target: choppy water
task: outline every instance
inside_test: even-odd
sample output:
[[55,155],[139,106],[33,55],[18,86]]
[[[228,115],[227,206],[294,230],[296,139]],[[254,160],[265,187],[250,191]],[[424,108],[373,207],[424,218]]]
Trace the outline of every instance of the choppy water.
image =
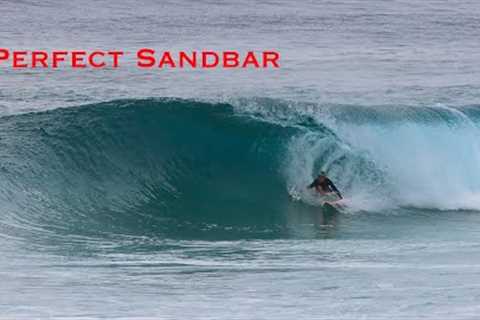
[[[276,49],[283,55],[280,70],[161,70],[138,70],[131,61],[117,70],[13,70],[0,64],[0,319],[20,318],[311,319],[476,319],[479,313],[480,289],[480,145],[478,12],[477,2],[408,1],[282,2],[148,1],[88,1],[2,1],[1,47],[32,49],[84,49],[95,48],[131,50],[146,46],[161,49]],[[347,198],[348,209],[335,215],[321,210],[315,197],[303,188],[319,170],[326,170]]]

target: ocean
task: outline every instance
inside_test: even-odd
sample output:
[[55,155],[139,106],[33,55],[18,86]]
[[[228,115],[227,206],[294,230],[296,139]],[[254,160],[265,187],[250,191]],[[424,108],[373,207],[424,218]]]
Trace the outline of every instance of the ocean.
[[[120,1],[1,0],[0,47],[21,50],[124,50],[131,53],[141,48],[176,51],[209,50],[276,50],[281,56],[279,69],[139,69],[130,55],[119,68],[89,69],[15,69],[0,63],[0,319],[478,319],[480,312],[480,59],[479,22],[480,4],[475,1],[400,0],[384,1],[153,1]],[[323,169],[344,195],[346,207],[338,212],[326,211],[307,185]]]

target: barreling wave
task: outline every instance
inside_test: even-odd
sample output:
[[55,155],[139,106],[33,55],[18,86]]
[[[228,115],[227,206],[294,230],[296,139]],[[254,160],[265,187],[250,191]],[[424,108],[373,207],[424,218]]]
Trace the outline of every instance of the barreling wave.
[[[304,188],[318,171],[326,169],[347,197],[351,210],[378,210],[400,206],[424,207],[438,209],[480,209],[480,176],[479,113],[476,107],[457,109],[442,107],[372,107],[295,104],[268,99],[239,100],[232,103],[211,103],[174,99],[147,99],[143,100],[124,100],[0,118],[0,150],[2,157],[0,176],[0,199],[4,213],[0,219],[2,235],[27,234],[66,235],[130,234],[180,238],[211,237],[232,237],[282,235],[291,215],[303,210],[317,210],[315,197]],[[300,202],[292,202],[291,195],[300,198]]]

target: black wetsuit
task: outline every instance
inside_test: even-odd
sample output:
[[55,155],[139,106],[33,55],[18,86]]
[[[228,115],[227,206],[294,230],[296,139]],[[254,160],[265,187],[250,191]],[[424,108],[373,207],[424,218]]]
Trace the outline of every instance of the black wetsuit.
[[336,187],[331,180],[325,177],[321,182],[320,178],[316,178],[309,186],[309,188],[311,188],[315,187],[316,189],[320,188],[323,192],[327,193],[330,192],[335,192],[341,199],[342,197],[342,196],[338,189]]

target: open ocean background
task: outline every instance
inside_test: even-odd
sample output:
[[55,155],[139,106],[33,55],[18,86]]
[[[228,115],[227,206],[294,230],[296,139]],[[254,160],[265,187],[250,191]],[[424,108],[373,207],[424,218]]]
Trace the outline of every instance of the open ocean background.
[[[161,50],[279,50],[281,69],[255,70],[138,70],[130,59],[118,69],[92,70],[15,70],[0,63],[0,319],[8,319],[434,319],[478,319],[480,312],[480,7],[479,1],[394,0],[388,1],[125,1],[0,0],[0,47],[30,50],[116,49],[134,52],[143,46]],[[318,199],[304,188],[320,170],[326,170],[347,198],[348,209],[335,215],[321,210]]]

